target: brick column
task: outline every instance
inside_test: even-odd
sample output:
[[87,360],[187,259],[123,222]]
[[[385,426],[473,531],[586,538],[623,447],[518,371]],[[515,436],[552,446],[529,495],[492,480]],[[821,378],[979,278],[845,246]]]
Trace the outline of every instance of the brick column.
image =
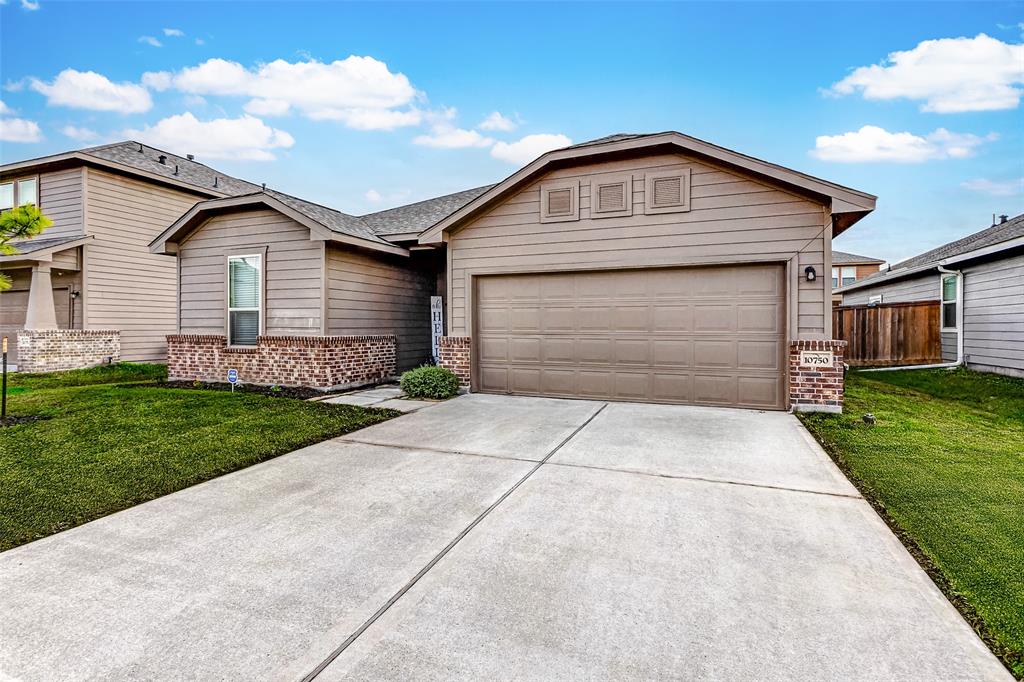
[[[847,342],[843,340],[798,340],[790,343],[788,358],[789,384],[789,398],[792,411],[815,411],[841,413],[843,409],[844,395],[844,359]],[[826,359],[831,352],[831,362],[819,364],[821,360]],[[801,362],[801,353],[806,351],[805,362]]]
[[466,387],[470,386],[471,380],[471,337],[459,337],[445,336],[439,338],[439,365],[448,369],[455,373],[459,380],[460,385]]

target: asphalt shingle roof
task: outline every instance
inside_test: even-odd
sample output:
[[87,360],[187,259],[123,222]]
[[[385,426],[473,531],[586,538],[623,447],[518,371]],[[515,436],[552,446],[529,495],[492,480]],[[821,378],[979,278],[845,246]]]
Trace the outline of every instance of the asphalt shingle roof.
[[495,185],[484,186],[434,198],[362,216],[361,220],[377,235],[388,235],[421,232],[475,199]]
[[371,228],[359,217],[350,215],[325,206],[304,200],[275,190],[267,189],[264,193],[277,199],[283,203],[314,221],[335,232],[382,243],[389,243],[377,236]]
[[895,264],[891,268],[865,278],[853,284],[850,288],[856,288],[901,277],[908,271],[935,265],[946,259],[1013,239],[1024,237],[1024,213],[1008,220],[933,249]]
[[[218,192],[229,195],[242,195],[252,193],[259,190],[260,186],[225,174],[197,161],[192,160],[133,141],[124,141],[80,150],[81,154],[116,163],[165,177],[171,180],[188,184],[205,191]],[[165,163],[161,164],[158,158],[162,155],[166,157]]]
[[832,255],[832,264],[866,263],[883,263],[884,260],[833,250]]
[[46,238],[42,239],[38,238],[19,240],[11,243],[18,250],[18,254],[13,255],[25,255],[34,253],[65,244],[81,240],[83,236],[79,234],[62,237]]

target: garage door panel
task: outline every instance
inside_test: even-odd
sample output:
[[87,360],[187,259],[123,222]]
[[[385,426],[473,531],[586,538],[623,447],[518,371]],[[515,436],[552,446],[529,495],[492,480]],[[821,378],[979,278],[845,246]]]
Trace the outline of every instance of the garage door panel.
[[646,366],[650,365],[649,352],[649,341],[646,339],[616,339],[613,344],[613,348],[614,352],[613,361],[616,365],[639,365]]
[[575,340],[571,337],[560,337],[556,338],[548,337],[543,339],[541,346],[542,350],[540,357],[536,359],[540,362],[576,364]]
[[736,309],[735,304],[701,304],[694,307],[694,332],[731,332],[736,330]]
[[733,405],[737,403],[737,384],[736,377],[732,375],[720,375],[696,374],[693,381],[695,401],[706,404],[727,405]]
[[785,335],[784,268],[777,264],[517,275],[477,277],[477,342],[475,387],[480,390],[540,395],[738,406],[777,409],[785,406],[783,349]]
[[779,394],[779,383],[772,376],[758,377],[739,377],[737,382],[740,399],[739,404],[748,407],[772,408],[778,404],[781,398]]
[[657,332],[689,332],[693,331],[693,312],[691,306],[683,305],[655,304],[652,308],[652,329]]
[[698,369],[705,368],[721,368],[726,369],[735,367],[737,363],[737,357],[736,341],[732,339],[714,340],[702,339],[694,342],[694,357],[693,366]]
[[685,339],[664,339],[656,338],[651,341],[652,357],[652,364],[656,367],[675,367],[688,368],[693,366],[693,341]]
[[478,345],[480,354],[481,362],[488,363],[496,362],[501,363],[506,363],[509,359],[509,354],[508,350],[511,342],[507,337],[482,337]]
[[775,334],[780,333],[780,305],[773,303],[760,303],[756,304],[741,304],[737,306],[737,330],[743,332],[748,331]]

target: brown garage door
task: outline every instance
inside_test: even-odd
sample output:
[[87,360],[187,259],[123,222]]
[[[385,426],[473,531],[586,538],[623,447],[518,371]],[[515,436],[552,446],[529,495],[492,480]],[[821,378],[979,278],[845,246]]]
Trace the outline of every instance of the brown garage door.
[[475,389],[485,392],[767,408],[784,408],[784,268],[780,265],[734,266],[492,276],[476,278],[476,357]]

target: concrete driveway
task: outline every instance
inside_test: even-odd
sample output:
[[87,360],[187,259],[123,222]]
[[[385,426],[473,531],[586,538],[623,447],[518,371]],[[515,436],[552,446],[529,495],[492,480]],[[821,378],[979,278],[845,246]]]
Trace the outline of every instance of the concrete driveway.
[[791,415],[738,410],[471,395],[237,472],[0,555],[0,679],[385,679],[574,678],[1010,680],[1008,674]]

